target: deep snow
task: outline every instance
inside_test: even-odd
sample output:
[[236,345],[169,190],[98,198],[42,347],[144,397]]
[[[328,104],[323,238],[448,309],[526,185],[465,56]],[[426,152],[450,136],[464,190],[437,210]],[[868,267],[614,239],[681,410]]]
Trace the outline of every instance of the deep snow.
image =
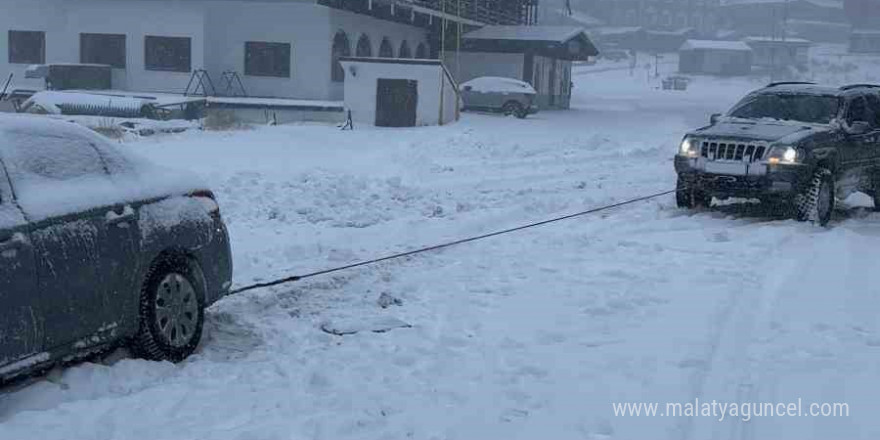
[[[876,260],[880,242],[880,215],[859,208],[837,213],[830,230],[770,217],[759,207],[722,206],[706,213],[676,210],[672,196],[605,213],[417,257],[227,298],[209,310],[206,339],[198,353],[180,366],[118,357],[60,371],[0,396],[0,438],[81,439],[646,439],[877,438],[880,349]],[[596,66],[578,68],[573,111],[541,113],[525,120],[467,113],[456,125],[408,130],[362,129],[344,132],[323,126],[281,126],[234,132],[190,132],[129,142],[124,145],[162,164],[190,168],[214,188],[232,236],[237,284],[315,270],[542,219],[675,187],[671,159],[682,133],[730,106],[744,93],[767,81],[697,78],[686,92],[662,91],[643,73]],[[848,402],[850,418],[756,418],[749,422],[698,417],[614,417],[612,402],[689,402],[695,398],[728,402]],[[321,328],[363,330],[350,336],[332,336]],[[373,334],[401,321],[412,326]]]

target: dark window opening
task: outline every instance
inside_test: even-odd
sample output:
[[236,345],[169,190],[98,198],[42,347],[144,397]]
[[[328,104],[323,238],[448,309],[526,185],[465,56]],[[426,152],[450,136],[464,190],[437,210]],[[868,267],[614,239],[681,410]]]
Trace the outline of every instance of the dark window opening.
[[41,64],[45,63],[45,32],[39,31],[8,31],[8,59],[10,64]]
[[379,58],[394,58],[394,52],[391,44],[387,38],[384,38],[381,43],[379,51]]
[[343,31],[338,31],[334,38],[331,55],[331,80],[334,82],[343,82],[345,78],[345,73],[342,66],[338,60],[342,57],[346,57],[350,56],[351,49],[347,35]]
[[146,70],[182,72],[191,72],[191,38],[187,37],[173,37],[145,36],[145,66]]
[[287,78],[291,77],[291,44],[287,43],[261,42],[246,42],[245,46],[245,75],[252,76],[278,77]]
[[111,67],[123,69],[126,67],[126,36],[123,34],[96,34],[82,33],[80,36],[80,62],[86,64],[97,64],[110,65]]
[[413,58],[412,57],[411,51],[407,41],[403,41],[400,46],[398,53],[398,58],[405,59]]
[[868,122],[867,107],[865,101],[862,97],[857,97],[851,101],[851,102],[847,112],[847,121],[850,125],[855,122]]
[[424,43],[420,43],[417,47],[416,54],[416,58],[421,59],[427,59],[428,57],[428,51],[427,47]]
[[372,57],[372,49],[371,42],[368,36],[365,34],[359,38],[357,45],[356,52],[356,57]]
[[880,95],[874,94],[867,94],[866,97],[870,111],[873,113],[874,119],[874,127],[880,127]]

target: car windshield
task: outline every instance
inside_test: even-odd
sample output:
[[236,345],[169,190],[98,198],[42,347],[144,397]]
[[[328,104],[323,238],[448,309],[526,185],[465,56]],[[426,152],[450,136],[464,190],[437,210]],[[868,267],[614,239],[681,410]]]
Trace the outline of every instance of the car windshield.
[[757,119],[766,118],[824,124],[828,123],[838,115],[839,101],[837,96],[804,94],[760,94],[762,95],[751,96],[746,98],[734,107],[729,116],[748,119]]

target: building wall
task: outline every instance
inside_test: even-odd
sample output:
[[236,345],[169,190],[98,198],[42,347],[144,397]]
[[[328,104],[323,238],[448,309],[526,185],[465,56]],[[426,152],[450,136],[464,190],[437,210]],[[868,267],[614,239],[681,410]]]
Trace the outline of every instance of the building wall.
[[744,51],[718,50],[697,49],[695,50],[683,50],[679,52],[679,72],[690,74],[701,74],[727,76],[746,75],[750,73],[752,64],[752,52]]
[[536,100],[541,109],[566,109],[570,107],[571,73],[572,65],[570,61],[536,55],[533,59],[533,65],[532,84],[538,93]]
[[459,84],[478,77],[491,76],[512,78],[526,81],[524,74],[524,55],[520,53],[497,53],[475,52],[447,52],[445,58],[446,65]]
[[[448,81],[439,65],[402,64],[359,62],[343,62],[346,76],[345,87],[345,109],[351,112],[353,121],[357,124],[374,125],[376,118],[377,84],[379,79],[404,79],[418,81],[417,88],[418,97],[416,119],[416,126],[440,125],[452,122],[457,118],[459,101],[453,85]],[[351,66],[356,70],[356,74],[352,75]]]
[[[238,73],[249,96],[313,99],[326,99],[329,95],[329,61],[332,38],[329,28],[330,9],[303,3],[262,3],[257,5],[231,1],[211,2],[207,10],[207,68],[214,82],[218,83],[223,71],[234,71]],[[248,40],[291,44],[290,78],[252,76],[245,75],[245,44]]]
[[0,75],[14,74],[13,87],[24,88],[39,88],[43,86],[43,80],[24,79],[24,72],[28,65],[8,63],[8,30],[46,31],[46,63],[80,63],[80,33],[111,33],[126,34],[126,69],[114,69],[114,87],[122,89],[134,88],[141,91],[162,91],[181,92],[185,89],[190,73],[151,71],[145,70],[144,49],[144,35],[191,37],[192,41],[191,63],[193,68],[204,67],[204,15],[197,4],[181,2],[84,0],[5,0],[6,13],[0,14]]
[[[373,56],[378,56],[381,43],[384,37],[389,40],[396,56],[398,56],[401,43],[406,40],[414,58],[419,43],[429,44],[428,31],[422,28],[395,23],[345,11],[332,9],[330,16],[329,36],[327,37],[328,47],[325,52],[326,58],[315,63],[324,63],[319,66],[325,69],[321,75],[329,81],[330,75],[330,46],[333,38],[338,31],[345,31],[351,46],[351,54],[355,55],[356,45],[361,35],[367,35],[372,43]],[[330,96],[333,99],[342,99],[343,93],[343,84],[329,82]]]
[[[419,43],[428,41],[425,29],[322,6],[307,1],[267,2],[194,0],[190,1],[156,0],[3,0],[12,13],[0,14],[0,77],[9,72],[15,73],[14,88],[42,88],[43,80],[24,80],[24,71],[28,66],[8,63],[8,30],[46,31],[46,63],[80,63],[80,33],[113,33],[126,35],[126,69],[114,69],[114,88],[134,91],[183,93],[193,73],[147,71],[144,59],[144,35],[192,37],[191,68],[208,70],[215,87],[222,91],[221,77],[224,70],[238,73],[248,94],[252,96],[331,100],[342,100],[342,84],[331,81],[331,51],[334,34],[341,29],[346,32],[352,46],[352,52],[361,33],[370,36],[375,56],[383,38],[388,38],[397,57],[401,43],[406,40],[414,55]],[[245,76],[245,45],[247,41],[291,43],[290,78]]]
[[659,30],[671,30],[685,28],[693,28],[705,35],[717,29],[719,0],[664,0],[660,1],[650,0],[583,0],[579,2],[575,1],[576,7],[591,15],[604,21],[609,26],[637,26]]

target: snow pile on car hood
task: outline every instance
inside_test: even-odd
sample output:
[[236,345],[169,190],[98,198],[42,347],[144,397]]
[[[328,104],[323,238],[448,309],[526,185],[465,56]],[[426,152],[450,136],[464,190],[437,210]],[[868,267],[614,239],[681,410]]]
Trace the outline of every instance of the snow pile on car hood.
[[33,222],[51,217],[74,213],[94,208],[185,194],[206,188],[205,184],[194,175],[154,164],[109,142],[106,138],[73,123],[56,121],[41,117],[18,115],[0,116],[0,159],[8,172],[19,204]]
[[486,93],[494,92],[501,93],[514,93],[537,94],[536,90],[529,84],[525,82],[511,78],[497,77],[479,77],[461,84],[462,89],[469,87],[474,91]]

